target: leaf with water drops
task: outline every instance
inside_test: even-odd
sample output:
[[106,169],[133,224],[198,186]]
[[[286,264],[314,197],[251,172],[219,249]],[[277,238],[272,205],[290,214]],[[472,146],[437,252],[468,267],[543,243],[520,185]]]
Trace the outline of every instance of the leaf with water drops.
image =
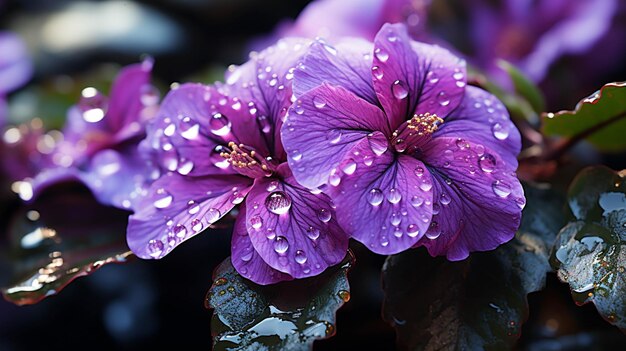
[[213,284],[207,295],[206,304],[207,308],[213,308],[214,312],[211,326],[215,350],[311,350],[314,341],[331,337],[335,332],[335,315],[337,310],[350,299],[350,294],[347,273],[355,262],[353,253],[349,252],[341,263],[328,269],[319,276],[266,286],[258,285],[240,276],[233,267],[229,257],[215,270]]
[[611,152],[618,152],[626,149],[626,112],[626,82],[615,82],[604,85],[600,90],[580,101],[574,111],[562,111],[555,113],[548,113],[543,115],[543,131],[545,135],[568,137],[577,140],[583,138],[602,151]]
[[626,276],[624,272],[626,267],[626,185],[624,178],[626,171],[617,173],[603,166],[588,168],[580,172],[571,184],[568,195],[569,205],[574,217],[560,232],[555,246],[552,261],[560,280],[569,284],[572,292],[572,296],[577,304],[582,305],[590,302],[594,303],[599,313],[610,323],[626,332]]
[[563,222],[561,198],[551,190],[525,186],[527,203],[524,209],[521,226],[514,240],[493,251],[474,253],[465,261],[451,262],[441,257],[435,258],[429,256],[425,250],[411,250],[388,258],[383,268],[383,285],[385,292],[383,318],[396,328],[398,349],[423,350],[454,350],[511,349],[521,332],[521,325],[528,317],[527,294],[541,289],[545,282],[545,275],[550,271],[549,250],[559,229]]
[[54,295],[77,278],[91,274],[105,264],[125,262],[131,255],[126,243],[125,234],[128,212],[100,205],[86,189],[73,186],[57,186],[45,192],[32,203],[15,211],[8,229],[9,237],[9,244],[1,254],[8,259],[11,274],[14,278],[12,284],[2,288],[4,298],[18,305],[34,304],[49,296]]

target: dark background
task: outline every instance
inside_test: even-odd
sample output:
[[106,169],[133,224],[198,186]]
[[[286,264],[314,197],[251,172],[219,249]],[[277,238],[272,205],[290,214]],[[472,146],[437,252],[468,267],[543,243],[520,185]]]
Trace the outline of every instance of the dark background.
[[[113,63],[123,65],[137,62],[146,52],[155,58],[154,75],[158,85],[165,87],[174,81],[197,80],[207,83],[220,78],[225,66],[245,62],[251,39],[272,30],[282,19],[295,17],[308,2],[303,0],[214,0],[210,1],[188,0],[134,1],[109,10],[129,9],[137,17],[109,16],[93,28],[62,26],[63,15],[78,10],[76,1],[23,0],[6,2],[0,10],[0,29],[12,29],[23,35],[33,55],[36,71],[29,87],[50,84],[62,77],[87,75],[102,64]],[[182,245],[162,260],[150,261],[133,260],[127,264],[106,266],[87,278],[78,279],[59,294],[32,306],[18,307],[0,299],[0,350],[73,349],[143,349],[161,347],[185,347],[193,349],[211,349],[210,321],[212,312],[204,308],[204,297],[212,282],[211,275],[214,268],[228,256],[230,236],[229,230],[217,230],[205,233]],[[530,294],[530,319],[523,328],[519,348],[533,350],[581,350],[626,348],[625,337],[599,317],[592,305],[576,307],[565,284],[560,283],[550,274],[545,292]],[[357,349],[394,350],[394,331],[379,318],[383,295],[379,273],[384,259],[356,246],[357,262],[351,275],[352,299],[338,313],[337,333],[334,338],[316,343],[316,350]],[[45,103],[38,102],[36,114],[55,127],[63,117],[53,106],[45,110]],[[71,36],[77,31],[87,33],[82,43],[64,44],[63,33]],[[33,117],[32,108],[14,110],[15,120]],[[106,14],[108,10],[88,8],[82,14]],[[163,40],[151,41],[140,35],[157,36]],[[103,5],[107,1],[92,1],[91,5]],[[17,92],[14,97],[24,99],[24,93]],[[110,35],[119,27],[120,35]]]

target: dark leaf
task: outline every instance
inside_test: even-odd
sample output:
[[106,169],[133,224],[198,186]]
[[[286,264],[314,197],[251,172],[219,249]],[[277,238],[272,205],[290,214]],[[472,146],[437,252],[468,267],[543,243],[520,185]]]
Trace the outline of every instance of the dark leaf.
[[601,89],[578,103],[574,111],[563,111],[555,113],[548,113],[543,115],[543,131],[546,136],[559,136],[587,140],[602,151],[615,152],[626,149],[626,103],[626,82],[616,82],[604,85]]
[[213,308],[212,331],[214,343],[214,350],[311,350],[314,340],[327,338],[335,334],[335,313],[350,297],[347,274],[355,260],[350,251],[345,259],[338,265],[330,268],[317,277],[265,286],[255,284],[239,275],[233,267],[229,258],[217,267],[214,273],[214,282],[207,295],[206,304],[207,308]]
[[603,166],[586,168],[578,174],[570,187],[568,200],[574,219],[563,228],[558,236],[552,261],[561,281],[569,283],[574,300],[580,305],[590,302],[594,303],[599,313],[609,322],[626,331],[626,235],[626,184],[623,179],[626,172],[617,173]]
[[507,72],[513,83],[516,93],[518,94],[529,102],[535,112],[540,113],[545,110],[545,103],[543,95],[538,87],[531,81],[518,69],[510,63],[504,60],[498,60],[497,65],[502,69]]
[[9,246],[3,254],[13,275],[13,283],[1,290],[5,299],[19,305],[32,304],[57,293],[76,278],[90,274],[105,264],[125,262],[131,255],[125,241],[125,234],[128,212],[100,205],[85,188],[67,184],[48,190],[33,203],[16,210],[9,226]]
[[493,350],[510,349],[520,335],[521,325],[528,317],[527,294],[543,289],[546,273],[550,271],[549,251],[558,230],[563,222],[561,198],[551,190],[534,188],[526,186],[526,194],[528,204],[523,212],[521,228],[513,240],[493,251],[475,253],[462,262],[450,262],[443,258],[432,258],[424,250],[412,250],[388,258],[383,269],[383,283],[385,294],[383,313],[385,320],[396,328],[399,348],[411,350]]

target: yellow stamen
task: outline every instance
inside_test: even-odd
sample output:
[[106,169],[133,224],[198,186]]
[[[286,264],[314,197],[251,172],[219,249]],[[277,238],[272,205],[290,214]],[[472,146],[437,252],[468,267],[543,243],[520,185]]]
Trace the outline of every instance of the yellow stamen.
[[439,117],[435,114],[431,114],[427,112],[428,113],[416,115],[416,113],[408,122],[407,127],[417,132],[417,135],[421,136],[427,134],[431,134],[435,132],[438,128],[441,123],[443,123],[443,119]]

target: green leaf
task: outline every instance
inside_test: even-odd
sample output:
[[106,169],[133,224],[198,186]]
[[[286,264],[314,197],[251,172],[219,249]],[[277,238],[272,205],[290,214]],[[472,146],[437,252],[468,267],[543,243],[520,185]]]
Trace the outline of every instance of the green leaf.
[[527,294],[540,290],[544,286],[546,273],[550,271],[549,252],[557,232],[563,222],[562,203],[552,190],[526,187],[527,205],[523,212],[521,227],[513,240],[493,251],[474,253],[465,261],[451,262],[441,257],[432,258],[423,250],[411,250],[388,258],[383,269],[383,283],[385,294],[383,313],[385,320],[396,328],[399,349],[418,350],[498,350],[511,349],[520,334],[522,324],[528,317]]
[[3,255],[13,275],[13,283],[1,289],[5,299],[18,305],[34,304],[49,296],[57,293],[78,277],[89,275],[107,263],[124,263],[131,255],[126,243],[125,234],[128,212],[100,205],[85,188],[72,186],[59,186],[45,192],[33,203],[15,210],[8,232],[10,242]]
[[214,350],[311,350],[315,340],[327,338],[335,334],[335,313],[350,297],[347,274],[355,260],[350,251],[345,259],[338,265],[328,269],[322,274],[316,277],[265,286],[258,285],[240,276],[232,266],[230,256],[214,272],[214,282],[207,295],[206,306],[214,309],[211,329],[214,343]]
[[550,136],[557,136],[568,137],[575,140],[582,139],[586,140],[602,151],[609,152],[617,152],[626,149],[626,103],[626,82],[616,82],[604,85],[601,89],[578,103],[574,111],[563,111],[555,113],[548,113],[543,115],[543,134]]
[[617,173],[603,166],[586,168],[578,174],[569,189],[568,200],[574,219],[564,227],[558,235],[552,262],[561,281],[569,283],[575,302],[580,305],[593,302],[602,317],[626,332],[626,184],[623,179],[626,172]]
[[516,93],[528,101],[535,112],[540,113],[545,111],[545,101],[542,93],[536,85],[526,77],[523,73],[510,63],[504,60],[498,60],[497,65],[503,70],[507,72],[513,83]]

